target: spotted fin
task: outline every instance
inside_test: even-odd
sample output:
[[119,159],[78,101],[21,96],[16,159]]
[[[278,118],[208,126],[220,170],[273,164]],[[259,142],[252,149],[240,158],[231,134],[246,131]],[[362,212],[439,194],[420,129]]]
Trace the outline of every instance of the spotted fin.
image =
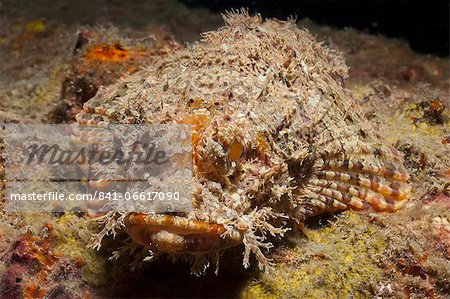
[[[369,123],[358,114],[353,112],[354,109],[345,109],[342,102],[335,101],[322,116],[321,120],[314,129],[314,143],[315,161],[311,176],[298,201],[298,213],[301,219],[324,212],[330,212],[338,210],[355,209],[360,210],[372,208],[377,211],[394,211],[400,209],[406,204],[411,188],[408,184],[409,176],[403,165],[403,161],[401,153],[385,142]],[[333,114],[328,112],[333,110]]]

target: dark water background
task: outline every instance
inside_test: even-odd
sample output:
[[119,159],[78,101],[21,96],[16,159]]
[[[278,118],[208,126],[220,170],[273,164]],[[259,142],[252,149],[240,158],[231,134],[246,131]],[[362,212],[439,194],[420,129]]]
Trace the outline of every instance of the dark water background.
[[194,7],[206,7],[216,12],[220,12],[233,8],[248,7],[252,13],[260,12],[264,17],[274,17],[283,19],[295,14],[299,19],[307,17],[318,23],[340,28],[351,27],[374,34],[381,34],[389,37],[402,38],[407,40],[414,51],[421,53],[438,55],[444,57],[449,55],[449,19],[450,1],[446,0],[419,1],[397,0],[294,0],[287,1],[248,0],[182,0],[186,5]]

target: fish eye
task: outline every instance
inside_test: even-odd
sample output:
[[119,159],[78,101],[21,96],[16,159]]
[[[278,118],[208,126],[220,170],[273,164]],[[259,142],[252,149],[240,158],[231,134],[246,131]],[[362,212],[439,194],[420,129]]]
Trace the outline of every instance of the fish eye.
[[228,148],[228,160],[229,162],[238,164],[243,161],[246,157],[247,153],[247,150],[244,144],[239,140],[236,139],[232,142],[231,142]]

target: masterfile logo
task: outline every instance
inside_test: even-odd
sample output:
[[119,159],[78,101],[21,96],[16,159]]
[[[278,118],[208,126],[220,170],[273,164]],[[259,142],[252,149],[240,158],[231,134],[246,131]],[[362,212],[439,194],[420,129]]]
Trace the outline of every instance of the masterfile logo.
[[106,212],[114,210],[132,212],[185,212],[191,209],[192,162],[191,125],[109,125],[105,127],[74,125],[39,125],[5,124],[2,126],[5,143],[5,173],[7,206],[7,210],[44,211],[57,209],[66,210],[76,208]]

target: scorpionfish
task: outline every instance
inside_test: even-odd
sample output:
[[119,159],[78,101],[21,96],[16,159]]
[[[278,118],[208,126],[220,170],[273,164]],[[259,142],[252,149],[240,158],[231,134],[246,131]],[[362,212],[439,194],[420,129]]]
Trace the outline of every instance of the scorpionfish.
[[113,253],[116,258],[129,250],[143,249],[137,258],[143,262],[164,255],[192,260],[192,272],[199,275],[213,262],[217,262],[222,251],[230,247],[243,244],[243,264],[247,267],[253,253],[261,270],[271,267],[271,260],[266,256],[273,237],[282,237],[287,230],[302,226],[306,218],[319,214],[353,209],[358,210],[395,211],[404,206],[410,193],[409,176],[404,167],[401,153],[387,143],[373,125],[363,115],[357,103],[345,88],[344,83],[348,69],[341,53],[317,42],[311,34],[297,26],[294,20],[263,20],[259,15],[251,16],[245,11],[234,11],[224,15],[225,26],[215,31],[204,33],[200,41],[173,52],[114,84],[100,89],[94,97],[84,104],[83,110],[76,117],[79,124],[93,125],[122,124],[192,124],[192,211],[185,213],[125,213],[111,212],[100,217],[104,226],[90,245],[99,249],[103,236],[125,230],[131,243]]

